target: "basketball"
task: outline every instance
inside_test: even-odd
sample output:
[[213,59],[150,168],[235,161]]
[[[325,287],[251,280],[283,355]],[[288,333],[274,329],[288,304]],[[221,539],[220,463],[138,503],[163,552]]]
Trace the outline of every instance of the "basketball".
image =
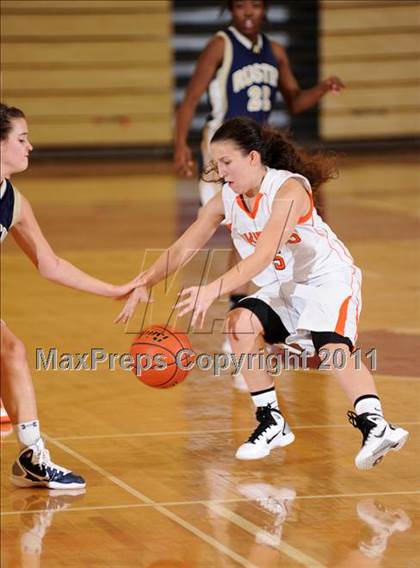
[[140,333],[133,342],[130,349],[130,353],[134,361],[133,372],[143,384],[156,388],[169,388],[181,383],[187,376],[194,360],[193,350],[187,335],[162,325],[153,325]]

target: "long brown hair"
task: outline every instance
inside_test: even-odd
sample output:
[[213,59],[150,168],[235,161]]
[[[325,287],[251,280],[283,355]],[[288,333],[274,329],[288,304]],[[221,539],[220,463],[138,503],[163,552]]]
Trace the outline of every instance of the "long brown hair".
[[[268,126],[262,125],[251,119],[242,117],[228,120],[221,126],[212,137],[211,142],[224,141],[230,140],[247,155],[253,150],[260,153],[262,163],[266,166],[280,170],[286,170],[303,175],[309,180],[315,197],[317,191],[321,185],[330,179],[336,177],[337,173],[335,156],[321,151],[310,153],[300,148],[291,140],[289,136],[277,129]],[[204,179],[214,181],[214,174],[217,170],[215,164],[211,164],[204,172]]]
[[11,107],[3,103],[0,103],[0,140],[7,140],[9,133],[12,129],[12,120],[18,118],[26,118],[22,110],[16,107]]

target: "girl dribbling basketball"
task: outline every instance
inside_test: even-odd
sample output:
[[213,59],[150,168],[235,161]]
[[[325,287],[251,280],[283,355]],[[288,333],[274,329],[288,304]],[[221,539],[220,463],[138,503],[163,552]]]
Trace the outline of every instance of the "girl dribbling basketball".
[[[338,349],[343,353],[344,364],[330,368],[356,411],[348,413],[349,421],[363,433],[363,444],[355,459],[358,469],[368,469],[377,464],[388,451],[401,449],[409,433],[400,427],[394,427],[385,420],[372,375],[363,364],[358,368],[351,354],[355,347],[361,306],[361,271],[355,266],[348,250],[316,212],[313,196],[321,184],[331,178],[334,171],[328,158],[322,155],[310,156],[298,149],[278,131],[263,126],[248,118],[234,118],[223,124],[213,136],[210,146],[215,168],[224,182],[222,193],[215,195],[203,209],[201,215],[152,267],[140,277],[143,286],[151,286],[179,267],[209,240],[223,219],[230,229],[234,245],[243,260],[212,283],[199,287],[191,287],[182,291],[179,316],[192,311],[192,324],[202,323],[211,304],[220,296],[251,280],[260,288],[256,293],[242,300],[227,318],[227,332],[235,354],[257,354],[263,342],[295,344],[311,353],[323,350],[332,356]],[[290,445],[294,436],[279,409],[272,376],[267,371],[243,368],[243,374],[256,409],[258,426],[236,453],[237,459],[250,460],[267,456],[274,447]],[[140,288],[134,291],[117,320],[127,321],[144,290]]]

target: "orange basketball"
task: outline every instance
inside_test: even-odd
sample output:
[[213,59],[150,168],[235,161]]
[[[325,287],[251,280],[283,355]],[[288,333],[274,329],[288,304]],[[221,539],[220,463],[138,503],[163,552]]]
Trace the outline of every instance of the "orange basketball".
[[193,366],[194,358],[194,352],[187,336],[182,333],[162,325],[153,325],[140,333],[131,345],[130,353],[134,361],[133,371],[142,383],[155,388],[167,388],[175,386],[184,380]]

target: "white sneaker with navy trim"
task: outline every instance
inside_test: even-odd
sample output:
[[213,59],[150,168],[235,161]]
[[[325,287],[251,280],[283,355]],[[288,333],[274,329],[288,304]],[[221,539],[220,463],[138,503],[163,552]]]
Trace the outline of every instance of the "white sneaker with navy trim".
[[45,447],[42,439],[39,439],[36,444],[23,448],[12,468],[12,473],[10,479],[13,484],[19,487],[46,487],[52,489],[80,489],[86,486],[85,480],[71,471],[52,462],[48,451]]
[[353,426],[361,430],[363,437],[362,446],[355,459],[355,464],[358,469],[365,470],[369,469],[378,464],[389,451],[398,451],[404,446],[409,434],[406,430],[400,427],[394,426],[386,421],[381,414],[367,413],[356,415],[353,411],[348,411],[347,415],[350,422]]
[[294,441],[295,437],[288,424],[277,409],[267,406],[257,408],[256,417],[259,424],[247,441],[239,447],[236,453],[236,458],[242,460],[247,460],[260,459],[269,455],[272,449],[289,445]]

